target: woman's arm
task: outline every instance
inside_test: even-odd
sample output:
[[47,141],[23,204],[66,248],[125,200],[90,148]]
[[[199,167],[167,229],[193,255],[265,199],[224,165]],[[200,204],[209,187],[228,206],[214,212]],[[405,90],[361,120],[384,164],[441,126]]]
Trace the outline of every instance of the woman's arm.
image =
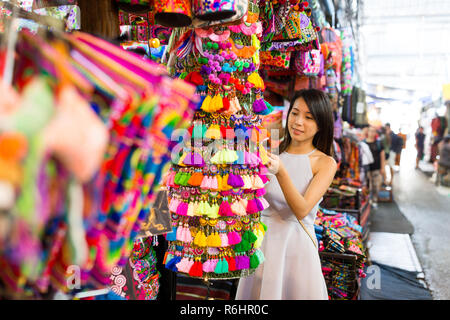
[[283,193],[287,203],[297,218],[301,220],[307,216],[312,209],[326,192],[334,178],[337,168],[337,164],[333,158],[325,156],[318,161],[318,169],[306,191],[304,196],[296,189],[287,171],[278,156],[269,153],[269,157],[271,161],[269,169],[274,170],[279,169],[275,174]]

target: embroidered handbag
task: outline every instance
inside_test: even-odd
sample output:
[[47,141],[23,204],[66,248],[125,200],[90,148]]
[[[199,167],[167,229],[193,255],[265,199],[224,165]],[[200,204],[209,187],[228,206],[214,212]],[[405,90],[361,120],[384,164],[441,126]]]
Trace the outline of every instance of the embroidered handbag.
[[281,68],[282,69],[289,69],[291,56],[291,52],[269,51],[261,51],[260,54],[261,64],[265,66]]
[[294,66],[296,70],[299,74],[311,77],[319,75],[321,64],[320,50],[311,50],[307,52],[299,52],[295,59]]
[[154,0],[155,14],[155,19],[156,23],[166,27],[186,27],[191,25],[192,21],[192,5],[190,0]]
[[200,19],[208,21],[223,20],[231,18],[232,16],[236,14],[236,0],[193,0],[193,7],[195,16]]
[[[195,16],[191,25],[195,28],[205,28],[216,25],[224,25],[230,23],[239,24],[239,20],[242,24],[243,23],[248,12],[249,6],[249,0],[235,0],[235,14],[230,17],[226,19],[218,20],[212,20],[208,21],[200,19],[200,18]],[[251,12],[254,13],[254,10]],[[254,1],[256,0],[251,0]]]

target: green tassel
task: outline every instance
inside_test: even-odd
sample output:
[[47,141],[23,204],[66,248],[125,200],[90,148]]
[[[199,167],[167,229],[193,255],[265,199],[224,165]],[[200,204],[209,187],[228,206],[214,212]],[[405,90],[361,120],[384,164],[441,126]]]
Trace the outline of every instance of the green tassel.
[[228,263],[226,259],[222,259],[223,263],[222,266],[222,270],[223,272],[221,273],[228,273],[229,269]]
[[217,274],[221,274],[222,273],[222,269],[223,261],[221,260],[219,260],[216,265],[215,268],[214,272]]
[[183,174],[184,173],[180,171],[178,172],[177,172],[174,178],[174,183],[177,185],[181,185],[180,179],[181,181]]
[[191,175],[190,173],[184,173],[182,177],[182,179],[180,179],[180,182],[182,186],[188,186],[188,180],[190,179]]
[[248,234],[247,239],[249,243],[253,243],[256,242],[256,241],[258,238],[252,231],[248,230],[247,232]]
[[250,268],[255,269],[259,266],[260,262],[256,253],[254,254],[250,257]]

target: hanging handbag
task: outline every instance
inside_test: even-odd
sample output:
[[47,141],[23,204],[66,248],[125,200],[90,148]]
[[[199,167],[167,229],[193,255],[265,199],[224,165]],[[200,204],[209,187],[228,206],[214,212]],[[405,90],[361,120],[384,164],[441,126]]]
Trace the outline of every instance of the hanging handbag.
[[155,19],[156,23],[166,27],[186,27],[191,25],[193,16],[192,13],[192,5],[190,0],[154,0],[155,15]]
[[193,0],[193,8],[195,17],[201,20],[209,21],[224,20],[230,18],[236,14],[236,8],[237,0],[217,0],[213,1],[209,0]]
[[[230,17],[225,19],[219,20],[209,20],[209,21],[201,19],[195,15],[192,24],[193,28],[205,28],[217,25],[224,25],[232,23],[235,24],[239,24],[245,22],[245,18],[249,11],[249,0],[235,0],[235,4],[234,9],[235,13]],[[252,14],[253,20],[256,13],[253,5],[252,8]]]
[[150,210],[147,220],[142,225],[140,233],[138,237],[145,237],[158,235],[167,233],[172,231],[171,217],[170,212],[168,206],[168,190],[162,190],[157,193],[156,199],[153,205]]
[[319,74],[321,66],[321,61],[320,50],[312,50],[305,52],[299,52],[296,57],[294,62],[294,66],[296,70],[300,75],[304,75],[310,77],[316,76]]

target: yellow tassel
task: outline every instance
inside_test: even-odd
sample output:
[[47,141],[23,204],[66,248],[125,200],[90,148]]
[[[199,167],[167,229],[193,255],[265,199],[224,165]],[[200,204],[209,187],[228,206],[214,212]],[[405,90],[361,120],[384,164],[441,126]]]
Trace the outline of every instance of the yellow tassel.
[[219,125],[215,124],[212,124],[207,130],[205,134],[205,137],[209,139],[220,139],[222,138],[220,129]]
[[211,96],[208,95],[205,99],[202,104],[201,109],[206,112],[210,112],[210,105],[212,101],[212,100]]
[[259,144],[259,154],[261,161],[263,165],[267,165],[269,162],[269,160],[268,155],[266,150],[262,144],[263,143]]

